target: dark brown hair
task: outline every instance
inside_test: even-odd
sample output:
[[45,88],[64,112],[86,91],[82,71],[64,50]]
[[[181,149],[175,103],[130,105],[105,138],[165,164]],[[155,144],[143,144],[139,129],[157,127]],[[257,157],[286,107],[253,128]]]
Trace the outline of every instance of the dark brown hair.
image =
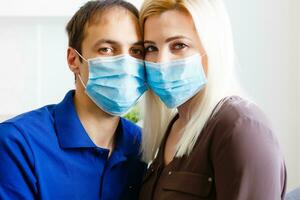
[[94,0],[86,3],[77,11],[68,23],[66,27],[67,35],[68,33],[69,43],[69,47],[71,47],[75,49],[80,53],[81,53],[82,49],[81,50],[83,39],[84,41],[84,34],[86,25],[93,22],[98,15],[102,13],[107,9],[114,7],[120,7],[125,9],[132,13],[135,17],[139,18],[139,12],[135,6],[128,2],[121,0]]

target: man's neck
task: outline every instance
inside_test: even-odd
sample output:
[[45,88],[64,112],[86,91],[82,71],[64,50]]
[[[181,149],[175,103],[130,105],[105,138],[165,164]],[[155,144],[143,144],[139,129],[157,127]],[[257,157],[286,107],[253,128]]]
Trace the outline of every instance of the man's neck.
[[87,133],[96,146],[108,149],[112,151],[114,147],[115,134],[120,118],[115,116],[110,115],[106,113],[97,106],[84,92],[84,88],[79,86],[76,90],[74,97],[74,105],[80,120]]

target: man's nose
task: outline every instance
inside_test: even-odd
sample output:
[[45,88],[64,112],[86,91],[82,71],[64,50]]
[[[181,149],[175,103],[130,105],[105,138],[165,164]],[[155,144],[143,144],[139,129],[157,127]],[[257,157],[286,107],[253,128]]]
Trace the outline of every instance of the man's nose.
[[120,55],[129,54],[130,51],[131,50],[126,47],[122,47],[122,49],[121,47],[118,53]]

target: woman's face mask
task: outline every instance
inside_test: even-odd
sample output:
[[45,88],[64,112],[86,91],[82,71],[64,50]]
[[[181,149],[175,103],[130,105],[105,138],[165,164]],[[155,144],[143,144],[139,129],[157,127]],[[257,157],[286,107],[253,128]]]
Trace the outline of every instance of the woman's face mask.
[[157,96],[164,102],[166,106],[170,108],[174,108],[179,106],[184,103],[192,97],[202,89],[203,89],[207,82],[207,80],[203,69],[201,56],[198,54],[182,59],[161,63],[145,62],[146,70],[146,75],[148,84]]
[[[205,51],[202,45],[192,17],[188,13],[178,9],[166,11],[158,15],[148,17],[145,22],[144,28],[145,63],[147,74],[147,81],[150,87],[154,92],[169,108],[174,108],[179,106],[184,103],[206,86],[207,82],[205,71],[206,69],[206,57],[200,55],[205,55]],[[161,27],[158,29],[155,27]]]

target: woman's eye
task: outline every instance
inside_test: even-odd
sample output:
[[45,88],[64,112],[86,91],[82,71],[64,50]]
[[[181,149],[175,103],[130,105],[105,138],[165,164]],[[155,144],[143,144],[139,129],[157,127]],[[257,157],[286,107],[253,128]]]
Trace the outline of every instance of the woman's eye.
[[182,43],[178,43],[174,45],[173,45],[172,49],[177,50],[186,49],[184,48],[188,47],[186,44]]
[[145,51],[146,53],[151,52],[157,51],[157,48],[153,46],[147,46],[149,47],[145,47]]

